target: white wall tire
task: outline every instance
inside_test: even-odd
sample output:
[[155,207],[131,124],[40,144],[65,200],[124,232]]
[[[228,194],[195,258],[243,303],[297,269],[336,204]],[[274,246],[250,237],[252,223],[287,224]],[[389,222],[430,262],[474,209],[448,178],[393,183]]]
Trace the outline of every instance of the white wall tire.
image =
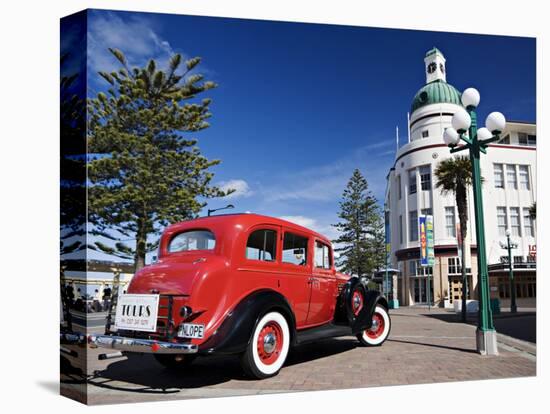
[[391,328],[391,321],[387,309],[381,305],[376,305],[373,317],[373,327],[366,330],[361,333],[357,337],[361,344],[365,346],[379,346],[388,338]]
[[267,378],[276,375],[282,367],[287,357],[290,345],[290,332],[288,322],[282,314],[276,311],[272,311],[261,317],[255,327],[245,353],[243,354],[241,362],[244,370],[249,376],[260,379]]

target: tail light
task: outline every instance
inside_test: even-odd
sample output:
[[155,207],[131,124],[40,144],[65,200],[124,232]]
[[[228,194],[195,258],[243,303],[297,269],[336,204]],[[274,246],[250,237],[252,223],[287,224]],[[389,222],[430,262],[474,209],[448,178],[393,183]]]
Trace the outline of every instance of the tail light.
[[188,318],[192,313],[192,311],[191,307],[187,306],[183,306],[180,310],[180,315],[184,320]]

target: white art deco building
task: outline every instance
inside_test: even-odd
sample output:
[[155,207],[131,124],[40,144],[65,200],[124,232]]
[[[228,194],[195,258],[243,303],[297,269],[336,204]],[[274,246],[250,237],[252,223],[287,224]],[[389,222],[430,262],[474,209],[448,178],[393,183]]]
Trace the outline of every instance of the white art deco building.
[[[388,174],[385,204],[390,231],[390,266],[399,270],[393,281],[393,294],[402,306],[426,303],[430,297],[432,304],[452,306],[453,302],[461,298],[461,266],[457,246],[457,231],[458,215],[454,195],[442,195],[435,185],[434,172],[439,162],[452,156],[468,155],[466,151],[451,155],[442,138],[444,130],[451,125],[451,117],[461,107],[461,92],[447,82],[445,57],[436,47],[426,53],[425,59],[426,83],[414,96],[411,107],[409,125],[409,142],[398,149],[394,163]],[[500,141],[489,146],[487,155],[481,154],[481,168],[484,179],[483,192],[485,227],[491,291],[491,297],[501,297],[501,306],[507,306],[510,295],[507,259],[508,253],[499,244],[506,241],[506,229],[511,230],[511,239],[519,245],[513,252],[514,268],[518,306],[532,306],[536,296],[536,235],[535,220],[529,215],[529,209],[536,200],[536,124],[508,121]],[[435,265],[431,268],[422,268],[419,264],[419,241],[418,216],[427,214],[434,216]],[[469,217],[467,233],[466,266],[470,281],[468,298],[477,299],[477,269],[473,197],[471,188],[468,195]],[[478,118],[478,125],[483,126],[484,120]],[[461,85],[461,90],[471,85]]]

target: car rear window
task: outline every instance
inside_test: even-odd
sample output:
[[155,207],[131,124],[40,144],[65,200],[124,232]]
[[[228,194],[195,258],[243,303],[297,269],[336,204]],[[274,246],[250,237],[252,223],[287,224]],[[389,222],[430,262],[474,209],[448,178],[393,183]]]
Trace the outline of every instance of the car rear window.
[[214,250],[216,242],[214,234],[207,230],[190,230],[178,234],[172,238],[168,246],[168,252],[170,253],[199,250]]

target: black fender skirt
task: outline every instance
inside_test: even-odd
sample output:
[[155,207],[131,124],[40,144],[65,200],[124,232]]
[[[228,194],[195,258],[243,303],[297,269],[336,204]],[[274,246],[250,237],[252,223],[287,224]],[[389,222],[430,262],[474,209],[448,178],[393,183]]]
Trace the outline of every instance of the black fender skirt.
[[271,311],[278,311],[287,319],[291,336],[291,345],[294,341],[295,333],[295,318],[290,305],[283,295],[275,291],[269,290],[261,290],[253,293],[243,299],[229,314],[212,336],[199,347],[199,354],[236,354],[244,352],[250,340],[253,331],[257,323],[262,316]]

